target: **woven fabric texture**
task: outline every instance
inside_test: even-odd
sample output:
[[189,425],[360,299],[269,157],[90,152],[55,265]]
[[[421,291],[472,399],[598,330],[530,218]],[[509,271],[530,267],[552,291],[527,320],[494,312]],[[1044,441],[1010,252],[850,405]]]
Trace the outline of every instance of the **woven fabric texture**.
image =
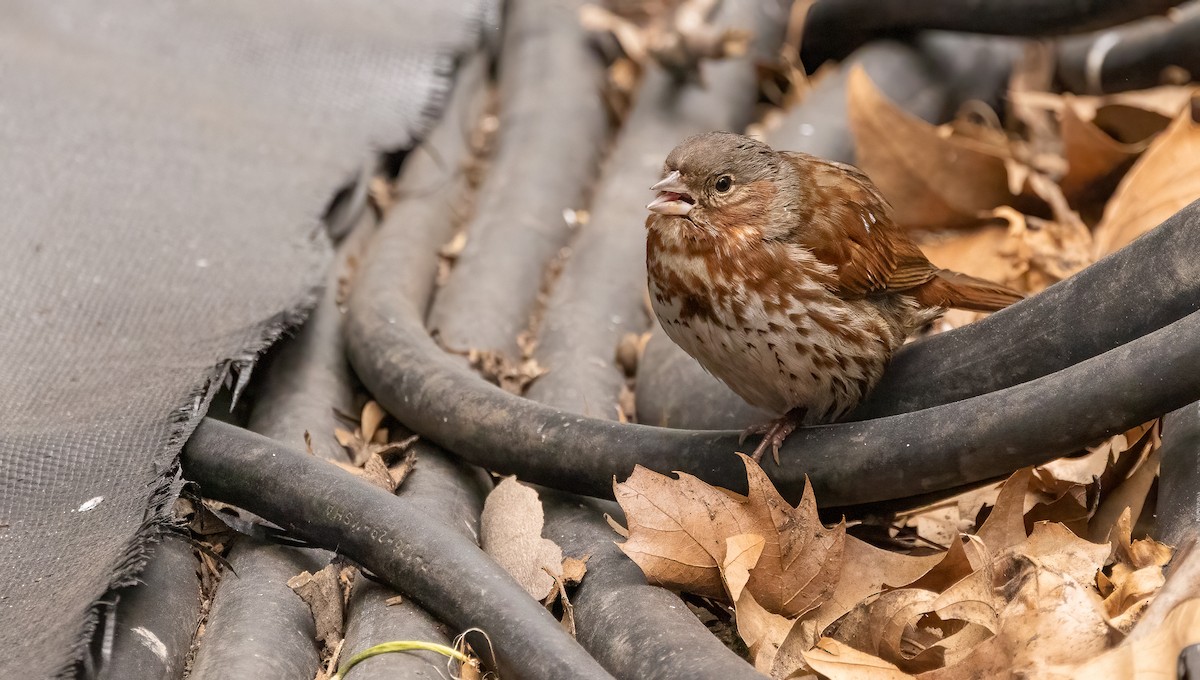
[[55,0],[16,0],[0,9],[0,643],[0,675],[33,678],[72,673],[85,648],[97,601],[111,587],[133,580],[147,539],[170,508],[178,489],[177,453],[231,366],[248,366],[272,339],[302,318],[313,301],[331,251],[319,218],[337,188],[347,182],[375,149],[407,147],[430,125],[448,87],[456,57],[476,45],[486,16],[483,0],[162,0]]

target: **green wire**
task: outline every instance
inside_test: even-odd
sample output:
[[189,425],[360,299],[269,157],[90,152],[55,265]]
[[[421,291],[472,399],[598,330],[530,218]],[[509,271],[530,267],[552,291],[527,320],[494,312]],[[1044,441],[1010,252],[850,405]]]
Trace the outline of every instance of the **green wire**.
[[438,643],[421,641],[392,641],[373,646],[353,656],[341,667],[331,680],[342,680],[351,668],[368,658],[382,654],[412,651],[432,651],[463,663],[470,663],[469,657],[455,649]]

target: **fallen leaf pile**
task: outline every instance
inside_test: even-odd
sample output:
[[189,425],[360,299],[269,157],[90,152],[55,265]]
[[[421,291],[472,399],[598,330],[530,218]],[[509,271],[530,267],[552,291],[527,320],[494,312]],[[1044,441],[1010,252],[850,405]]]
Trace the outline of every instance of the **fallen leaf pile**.
[[[1004,484],[970,492],[897,518],[895,538],[918,538],[906,552],[882,549],[848,534],[845,521],[829,528],[821,524],[811,486],[794,508],[780,496],[758,465],[744,455],[749,491],[745,496],[706,484],[691,475],[665,476],[640,467],[614,490],[629,522],[621,548],[643,570],[649,582],[732,605],[738,631],[756,668],[770,677],[887,678],[955,679],[1005,677],[1040,678],[1109,677],[1084,673],[1104,657],[1116,664],[1156,664],[1133,654],[1154,648],[1172,662],[1186,641],[1200,641],[1197,600],[1187,600],[1173,611],[1161,631],[1121,644],[1162,584],[1173,549],[1149,538],[1134,538],[1134,520],[1145,502],[1120,491],[1126,484],[1139,489],[1140,469],[1155,469],[1156,428],[1148,425],[1104,443],[1085,456],[1015,473]],[[1110,524],[1097,510],[1117,500],[1126,505]],[[1106,526],[1102,540],[1087,540],[1095,519]],[[1106,477],[1113,487],[1103,495],[1097,489]],[[911,521],[924,514],[942,521]],[[932,552],[927,546],[940,542],[945,549]],[[979,525],[967,514],[986,515]]]
[[338,466],[390,492],[396,490],[415,464],[415,457],[410,448],[417,436],[413,435],[399,441],[391,441],[389,429],[381,426],[387,415],[376,401],[368,401],[362,409],[358,426],[352,431],[336,427],[334,434],[338,442],[345,450],[350,459],[348,463],[340,461],[332,461]]
[[[1039,291],[1133,241],[1200,196],[1200,128],[1195,114],[1200,108],[1200,87],[1172,86],[1098,97],[1048,92],[1050,63],[1033,50],[1011,80],[1007,121],[985,107],[971,107],[956,120],[938,127],[910,115],[885,97],[860,67],[851,73],[848,88],[849,120],[856,142],[857,164],[875,181],[894,208],[897,222],[914,231],[930,259],[939,265],[1002,282],[1028,293]],[[977,313],[955,311],[946,315],[942,330],[975,320]]]

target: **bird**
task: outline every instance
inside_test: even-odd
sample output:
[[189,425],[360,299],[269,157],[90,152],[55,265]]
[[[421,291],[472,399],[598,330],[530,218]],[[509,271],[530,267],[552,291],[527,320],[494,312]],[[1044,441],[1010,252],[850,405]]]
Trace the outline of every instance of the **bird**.
[[867,175],[854,166],[799,152],[778,151],[752,137],[726,132],[709,132],[686,138],[666,156],[661,180],[650,188],[657,193],[647,207],[646,269],[650,303],[666,335],[749,404],[780,416],[770,423],[750,427],[741,435],[764,434],[752,457],[758,462],[769,447],[777,465],[779,446],[797,427],[835,422],[848,414],[875,388],[892,356],[906,338],[952,308],[991,312],[1021,300],[1023,295],[1005,286],[935,266],[894,220],[890,205]]

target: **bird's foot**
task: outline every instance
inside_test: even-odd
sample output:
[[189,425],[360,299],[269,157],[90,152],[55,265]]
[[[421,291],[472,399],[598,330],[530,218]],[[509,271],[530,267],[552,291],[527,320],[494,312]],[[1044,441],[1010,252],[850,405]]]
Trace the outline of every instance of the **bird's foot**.
[[802,414],[794,410],[769,423],[753,425],[744,430],[739,438],[739,444],[743,443],[749,434],[764,434],[763,438],[753,452],[751,458],[759,463],[769,447],[775,464],[780,465],[779,449],[788,436],[797,428],[802,418]]

